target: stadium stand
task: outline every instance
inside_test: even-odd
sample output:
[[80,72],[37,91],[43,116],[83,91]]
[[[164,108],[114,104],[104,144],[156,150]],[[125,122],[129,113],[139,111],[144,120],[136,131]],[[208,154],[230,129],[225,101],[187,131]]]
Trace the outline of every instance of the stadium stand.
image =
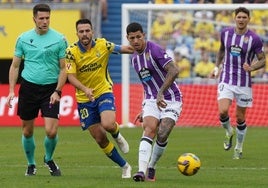
[[[124,3],[148,3],[148,0],[127,0],[129,1],[121,0],[113,0],[112,3],[108,1],[108,19],[104,22],[103,22],[101,26],[102,30],[102,36],[108,40],[115,43],[120,44],[122,43],[121,38],[126,36],[121,36],[121,4]],[[109,68],[111,75],[112,80],[113,78],[114,83],[120,83],[121,81],[121,56],[117,55],[111,55],[110,60]]]

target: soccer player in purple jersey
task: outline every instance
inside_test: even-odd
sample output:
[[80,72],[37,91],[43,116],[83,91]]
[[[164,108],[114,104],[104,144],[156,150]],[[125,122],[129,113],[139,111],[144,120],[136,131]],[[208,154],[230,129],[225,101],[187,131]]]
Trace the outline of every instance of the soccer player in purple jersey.
[[[146,176],[148,181],[155,181],[155,170],[157,162],[163,154],[167,146],[169,136],[182,110],[182,94],[174,80],[178,74],[178,68],[173,61],[161,47],[157,44],[145,39],[145,34],[142,27],[139,23],[131,23],[126,27],[127,37],[130,45],[134,47],[135,51],[132,57],[131,63],[138,75],[144,88],[144,100],[142,106],[143,133],[139,144],[138,165],[139,168],[137,173],[133,177],[134,181],[144,181]],[[156,141],[154,142],[155,137],[156,137]]]
[[213,77],[218,77],[220,66],[222,63],[218,87],[218,106],[220,123],[226,131],[226,134],[224,142],[224,149],[229,150],[232,146],[232,139],[234,134],[234,130],[230,124],[229,110],[233,100],[236,99],[236,120],[237,124],[236,129],[236,142],[233,159],[240,159],[242,156],[242,149],[247,130],[246,119],[246,111],[247,107],[252,107],[252,100],[253,102],[252,93],[251,72],[259,69],[265,66],[266,61],[262,39],[255,33],[247,27],[250,20],[250,14],[249,10],[243,7],[235,9],[234,19],[236,26],[223,29],[221,33],[221,45],[217,55],[216,66],[211,75]]

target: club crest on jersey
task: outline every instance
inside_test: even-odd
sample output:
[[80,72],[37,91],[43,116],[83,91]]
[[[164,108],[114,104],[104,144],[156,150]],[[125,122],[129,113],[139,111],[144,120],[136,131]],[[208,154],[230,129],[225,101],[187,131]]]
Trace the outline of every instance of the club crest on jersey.
[[245,37],[244,39],[244,43],[246,43],[247,44],[249,40],[249,37]]
[[240,46],[236,45],[232,45],[230,48],[230,54],[233,56],[240,56],[243,50]]

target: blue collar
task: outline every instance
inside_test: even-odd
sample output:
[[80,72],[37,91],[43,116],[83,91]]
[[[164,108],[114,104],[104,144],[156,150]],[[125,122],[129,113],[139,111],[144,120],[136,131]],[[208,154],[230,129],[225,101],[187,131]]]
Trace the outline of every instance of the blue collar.
[[[88,50],[84,48],[80,41],[77,42],[79,48],[82,53],[84,53]],[[93,40],[92,39],[91,48],[95,46],[96,44],[97,43]]]

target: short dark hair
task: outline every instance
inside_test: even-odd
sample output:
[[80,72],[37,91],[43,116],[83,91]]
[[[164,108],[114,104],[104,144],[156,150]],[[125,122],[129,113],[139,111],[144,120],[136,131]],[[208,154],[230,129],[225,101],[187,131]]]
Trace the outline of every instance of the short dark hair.
[[78,19],[80,20],[76,21],[76,28],[77,30],[77,26],[80,24],[89,24],[91,27],[92,29],[92,24],[90,20],[85,18],[81,18],[83,19]]
[[127,26],[126,31],[128,35],[130,32],[134,32],[141,31],[143,34],[143,29],[141,25],[142,24],[136,23],[138,22],[135,22],[131,23]]
[[41,3],[42,4],[38,4],[33,7],[33,16],[35,17],[36,16],[38,12],[49,12],[50,14],[51,10],[51,9],[49,5]]
[[243,7],[239,7],[235,9],[235,16],[240,12],[242,12],[248,15],[249,18],[250,16],[250,12],[247,8]]

